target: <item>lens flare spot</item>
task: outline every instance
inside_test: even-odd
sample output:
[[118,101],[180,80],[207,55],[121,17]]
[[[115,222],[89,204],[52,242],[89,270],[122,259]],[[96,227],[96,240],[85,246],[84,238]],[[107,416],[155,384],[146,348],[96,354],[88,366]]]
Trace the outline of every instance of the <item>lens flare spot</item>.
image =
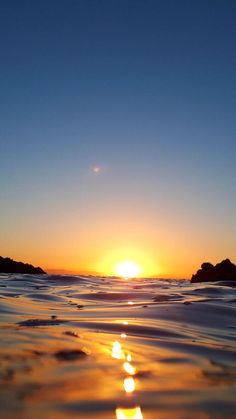
[[92,168],[92,172],[97,175],[101,173],[102,169],[100,166],[93,166]]

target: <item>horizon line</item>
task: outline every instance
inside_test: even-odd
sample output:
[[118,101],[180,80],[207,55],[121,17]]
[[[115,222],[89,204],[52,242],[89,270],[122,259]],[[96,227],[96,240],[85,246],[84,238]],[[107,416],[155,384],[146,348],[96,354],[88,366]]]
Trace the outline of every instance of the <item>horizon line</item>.
[[[94,276],[113,278],[123,278],[116,275],[110,275],[99,272],[93,271],[82,271],[70,269],[50,268],[45,268],[46,273],[51,273],[64,274],[62,273],[69,274],[90,276]],[[158,279],[169,279],[186,280],[190,280],[190,278],[186,278],[175,276],[177,277],[169,276],[149,275],[151,276],[146,275],[148,276],[138,276],[133,278],[142,279],[151,279],[149,278]]]

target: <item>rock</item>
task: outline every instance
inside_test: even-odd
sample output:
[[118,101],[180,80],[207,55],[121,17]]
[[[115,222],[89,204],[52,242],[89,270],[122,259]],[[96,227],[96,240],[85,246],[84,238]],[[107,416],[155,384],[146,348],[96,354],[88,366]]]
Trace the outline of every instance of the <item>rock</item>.
[[157,302],[165,302],[169,300],[170,298],[170,296],[163,294],[159,294],[161,295],[158,295],[154,297],[153,298],[154,301]]
[[67,335],[73,337],[78,338],[79,336],[76,332],[70,331],[66,331],[65,330],[64,335]]
[[30,264],[26,264],[21,262],[17,262],[9,258],[4,258],[0,256],[0,272],[3,273],[12,273],[31,274],[47,274],[39,267],[34,267],[34,266]]
[[87,356],[86,352],[80,349],[77,349],[73,350],[62,350],[55,353],[54,356],[60,361],[74,361],[83,358]]
[[66,320],[54,319],[30,319],[20,322],[16,323],[20,326],[31,327],[52,326],[55,325],[59,325],[66,322]]
[[194,283],[198,282],[219,281],[236,281],[236,265],[235,265],[228,259],[226,259],[221,262],[215,265],[215,266],[210,263],[206,262],[201,265],[201,269],[198,270],[196,274],[192,275],[191,282]]

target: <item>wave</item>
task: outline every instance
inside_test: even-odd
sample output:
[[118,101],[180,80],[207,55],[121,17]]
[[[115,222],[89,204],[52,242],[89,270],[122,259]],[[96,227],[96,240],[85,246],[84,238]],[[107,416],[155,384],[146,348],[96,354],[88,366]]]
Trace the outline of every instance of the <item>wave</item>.
[[[149,279],[125,280],[114,278],[56,275],[0,275],[1,346],[0,353],[0,404],[5,417],[16,417],[20,411],[23,418],[32,417],[32,412],[39,411],[38,417],[50,417],[66,418],[72,415],[82,415],[87,418],[109,418],[116,414],[122,417],[142,417],[146,419],[165,418],[170,415],[174,418],[199,417],[231,418],[236,415],[235,397],[236,393],[236,316],[236,287],[229,282],[200,284],[192,284],[188,281]],[[129,372],[136,371],[125,384],[127,373],[123,370],[126,358],[132,360],[132,367],[127,367]],[[134,387],[131,395],[127,396],[127,383]]]

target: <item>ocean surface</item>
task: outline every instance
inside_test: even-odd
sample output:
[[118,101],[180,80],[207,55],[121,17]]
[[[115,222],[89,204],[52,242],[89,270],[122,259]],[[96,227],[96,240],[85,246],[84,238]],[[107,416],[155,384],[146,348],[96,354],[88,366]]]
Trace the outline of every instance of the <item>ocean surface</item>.
[[182,280],[137,279],[129,280],[99,277],[32,275],[8,275],[0,274],[0,418],[39,419],[91,418],[102,419],[114,418],[121,419],[179,419],[236,418],[236,285],[230,282],[195,284]]

